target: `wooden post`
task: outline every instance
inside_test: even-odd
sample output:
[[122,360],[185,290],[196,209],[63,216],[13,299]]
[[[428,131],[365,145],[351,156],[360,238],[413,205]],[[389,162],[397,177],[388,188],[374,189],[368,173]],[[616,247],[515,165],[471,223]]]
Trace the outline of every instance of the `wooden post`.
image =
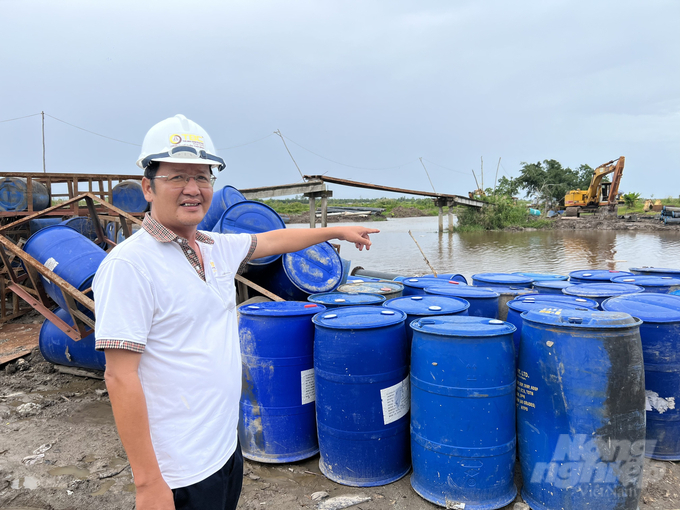
[[442,206],[438,204],[438,212],[439,210],[438,219],[438,232],[443,232],[443,208]]
[[313,194],[310,194],[309,198],[310,212],[309,218],[310,224],[310,228],[315,228],[315,198]]
[[450,201],[448,201],[448,227],[449,233],[452,233],[454,228],[453,221],[453,203]]
[[321,226],[323,227],[327,227],[327,208],[328,198],[327,194],[323,193],[321,200]]

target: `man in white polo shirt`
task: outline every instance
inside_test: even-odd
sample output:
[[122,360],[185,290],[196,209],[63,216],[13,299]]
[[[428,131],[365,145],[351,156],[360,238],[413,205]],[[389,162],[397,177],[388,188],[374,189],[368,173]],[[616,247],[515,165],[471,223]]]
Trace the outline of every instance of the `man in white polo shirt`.
[[226,235],[196,231],[211,203],[213,178],[212,169],[222,170],[225,164],[215,153],[211,140],[202,128],[179,114],[154,126],[146,135],[138,165],[146,171],[142,183],[146,199],[152,204],[140,231],[111,251],[99,268],[93,284],[96,308],[96,348],[106,352],[106,381],[117,427],[132,468],[136,489],[137,510],[185,509],[218,510],[236,509],[242,482],[242,458],[237,439],[237,427],[241,379],[241,364],[236,320],[234,276],[252,258],[295,251],[331,239],[348,240],[361,249],[370,247],[369,234],[379,231],[358,226],[314,229],[285,229],[254,235]]

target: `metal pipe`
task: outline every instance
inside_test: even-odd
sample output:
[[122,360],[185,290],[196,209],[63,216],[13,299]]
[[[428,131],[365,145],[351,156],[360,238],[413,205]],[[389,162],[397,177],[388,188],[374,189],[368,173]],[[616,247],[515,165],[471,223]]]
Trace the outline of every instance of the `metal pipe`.
[[403,275],[392,273],[364,269],[364,268],[360,266],[356,266],[351,272],[351,276],[364,276],[383,279],[388,280],[393,280],[398,277]]

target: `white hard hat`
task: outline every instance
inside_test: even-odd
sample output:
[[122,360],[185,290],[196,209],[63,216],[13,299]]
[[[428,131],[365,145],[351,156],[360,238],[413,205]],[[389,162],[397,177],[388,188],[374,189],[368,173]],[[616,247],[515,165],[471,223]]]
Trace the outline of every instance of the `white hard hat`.
[[163,162],[199,164],[209,164],[211,168],[216,167],[220,171],[226,167],[224,160],[215,154],[214,146],[207,132],[200,126],[183,115],[179,114],[162,121],[153,126],[147,133],[144,139],[141,153],[137,161],[138,167],[145,169],[152,161]]

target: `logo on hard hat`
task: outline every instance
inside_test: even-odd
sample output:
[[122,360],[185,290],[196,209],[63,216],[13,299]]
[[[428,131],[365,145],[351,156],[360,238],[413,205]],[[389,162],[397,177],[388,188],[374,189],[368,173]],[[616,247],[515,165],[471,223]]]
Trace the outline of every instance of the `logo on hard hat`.
[[172,134],[170,137],[171,144],[176,145],[181,144],[186,146],[204,149],[204,142],[203,137],[199,135],[189,134]]

